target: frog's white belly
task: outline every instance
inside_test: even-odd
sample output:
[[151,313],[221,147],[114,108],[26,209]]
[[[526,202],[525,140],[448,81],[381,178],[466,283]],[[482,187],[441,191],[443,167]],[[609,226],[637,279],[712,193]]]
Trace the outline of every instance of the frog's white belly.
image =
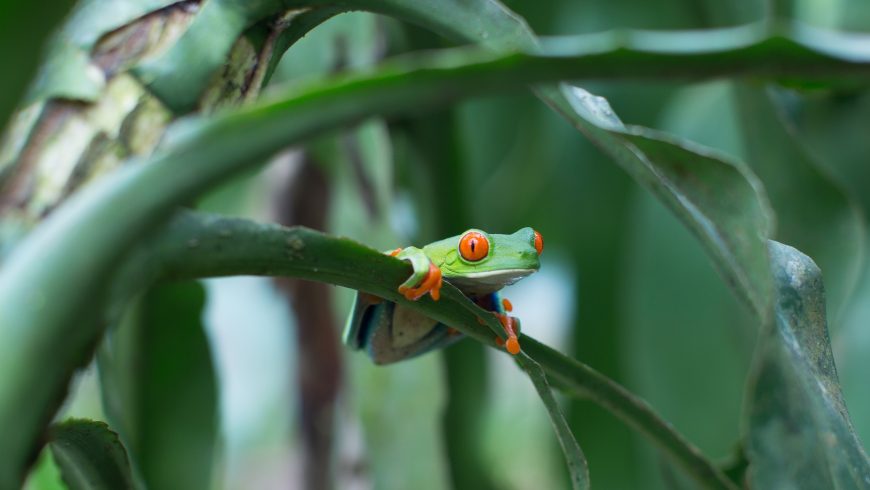
[[392,329],[391,327],[392,339],[392,346],[395,348],[401,348],[410,346],[418,342],[424,337],[431,332],[438,322],[424,315],[413,309],[407,308],[400,305],[395,305],[393,312]]
[[466,273],[461,276],[452,277],[445,275],[446,280],[467,294],[476,295],[486,295],[497,291],[506,286],[510,285],[535,272],[535,269],[504,269],[500,270]]

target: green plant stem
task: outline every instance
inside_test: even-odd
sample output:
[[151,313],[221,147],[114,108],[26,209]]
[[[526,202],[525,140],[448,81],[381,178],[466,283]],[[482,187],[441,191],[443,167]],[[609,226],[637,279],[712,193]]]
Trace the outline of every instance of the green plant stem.
[[[302,227],[285,228],[280,226],[198,213],[181,212],[154,242],[145,246],[152,251],[141,256],[158,257],[160,276],[165,279],[189,279],[238,275],[280,275],[320,281],[368,292],[416,309],[497,349],[493,332],[478,323],[477,318],[483,318],[489,327],[501,331],[496,320],[450,285],[446,283],[441,301],[433,302],[427,298],[416,302],[409,302],[396,292],[396,287],[411,272],[408,265],[348,239],[336,238]],[[649,405],[612,380],[583,364],[565,356],[523,334],[521,341],[522,348],[557,384],[573,393],[588,397],[643,434],[706,489],[734,489],[733,484],[695,447],[653,411]],[[125,277],[138,277],[138,271],[155,267],[155,262],[131,262]]]
[[[323,282],[367,292],[397,303],[412,307],[488,345],[496,346],[495,337],[491,329],[477,322],[480,316],[502,334],[503,330],[493,316],[481,309],[450,284],[443,284],[441,301],[434,302],[427,296],[417,301],[409,301],[397,292],[397,285],[403,282],[411,272],[410,264],[382,253],[349,239],[333,237],[305,227],[284,227],[273,224],[262,224],[250,220],[181,210],[173,219],[137,256],[148,260],[134,260],[127,263],[121,276],[133,280],[149,270],[156,270],[156,277],[163,280],[185,280],[243,275],[284,276]],[[119,287],[117,291],[133,292],[133,288]],[[443,308],[447,303],[454,308]],[[118,295],[116,301],[124,301]]]
[[[346,77],[306,88],[274,94],[269,100],[200,122],[189,122],[187,131],[161,152],[140,165],[129,165],[76,194],[19,244],[0,273],[0,370],[11,374],[0,379],[0,424],[6,429],[0,443],[0,487],[18,487],[41,434],[62,399],[73,370],[87,361],[102,333],[101,308],[93,303],[103,296],[126,252],[164,222],[174,208],[241,170],[258,165],[270,155],[311,135],[375,115],[417,114],[423,109],[441,106],[472,95],[560,80],[601,75],[603,66],[621,58],[629,68],[633,58],[620,51],[556,57],[524,54],[493,54],[461,48],[424,61],[387,64],[377,72]],[[649,60],[669,61],[662,66],[679,68],[675,61],[697,60],[704,69],[676,73],[701,78],[731,73],[749,57],[760,74],[791,72],[807,74],[820,73],[870,77],[870,65],[861,59],[826,56],[780,39],[733,50],[710,53],[651,53],[634,73],[660,77],[668,74]],[[628,73],[609,72],[606,76],[624,76]],[[473,308],[466,312],[466,319],[473,318]],[[487,323],[495,332],[500,327]]]
[[20,487],[25,471],[40,443],[40,435],[63,399],[73,370],[87,362],[102,333],[100,298],[105,296],[122,256],[162,223],[175,207],[243,169],[260,164],[271,154],[314,134],[378,114],[414,113],[476,93],[561,77],[560,70],[546,73],[504,57],[485,55],[469,65],[468,53],[454,52],[433,66],[413,69],[396,65],[373,74],[351,77],[283,94],[283,98],[274,99],[201,122],[189,122],[188,130],[169,147],[142,164],[126,166],[76,194],[50,216],[13,250],[0,273],[0,370],[11,375],[0,378],[0,425],[5,428],[0,443],[0,488]]

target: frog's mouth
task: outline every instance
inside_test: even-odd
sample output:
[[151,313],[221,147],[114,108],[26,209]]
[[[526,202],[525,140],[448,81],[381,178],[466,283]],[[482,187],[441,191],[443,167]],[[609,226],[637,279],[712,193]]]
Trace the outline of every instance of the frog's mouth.
[[500,270],[475,272],[471,273],[467,273],[459,277],[451,277],[445,276],[446,279],[465,293],[476,295],[488,294],[499,290],[506,286],[513,284],[523,278],[537,271],[534,269],[502,269]]

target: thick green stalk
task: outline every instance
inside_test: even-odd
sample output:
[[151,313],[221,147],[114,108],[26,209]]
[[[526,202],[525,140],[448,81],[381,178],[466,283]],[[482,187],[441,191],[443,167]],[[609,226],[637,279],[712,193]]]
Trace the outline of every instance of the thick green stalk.
[[[416,114],[422,109],[441,106],[471,95],[566,79],[625,75],[707,77],[731,73],[829,75],[870,78],[870,66],[863,57],[829,57],[780,38],[711,52],[628,52],[620,48],[608,52],[554,57],[519,54],[495,55],[473,50],[455,50],[426,63],[388,65],[374,73],[349,77],[281,95],[274,99],[202,122],[190,122],[185,134],[145,164],[128,166],[81,191],[55,212],[12,252],[0,275],[0,370],[10,374],[0,378],[0,423],[6,430],[0,444],[0,488],[17,486],[37,447],[38,437],[62,399],[73,369],[87,361],[102,332],[94,302],[103,294],[125,252],[163,221],[173,209],[237,172],[260,163],[271,154],[316,133],[374,115]],[[605,70],[615,60],[622,60],[621,70]],[[692,69],[680,65],[691,61]]]
[[[0,273],[0,370],[9,374],[0,378],[0,421],[5,431],[0,443],[0,488],[17,488],[37,448],[40,435],[61,401],[73,370],[87,361],[102,332],[96,306],[124,253],[165,217],[175,206],[187,201],[233,173],[260,162],[273,153],[316,132],[346,124],[370,115],[419,111],[424,104],[438,105],[472,93],[508,85],[501,78],[514,80],[513,87],[521,87],[523,78],[543,76],[544,72],[506,57],[468,64],[464,56],[428,69],[407,70],[393,67],[376,74],[337,81],[209,120],[145,164],[125,167],[76,194],[16,247]],[[550,78],[559,77],[559,70],[548,73]]]
[[[247,220],[181,212],[153,244],[147,244],[142,256],[157,257],[160,274],[164,279],[187,279],[239,275],[268,275],[289,276],[325,282],[368,292],[419,310],[444,323],[450,325],[488,345],[495,346],[493,330],[502,331],[495,319],[451,286],[445,285],[442,300],[436,303],[428,299],[410,303],[397,293],[395,286],[403,281],[409,272],[407,264],[347,239],[335,238],[302,227],[284,228],[276,225],[255,223]],[[730,489],[734,486],[702,453],[658,415],[649,405],[612,380],[583,364],[567,357],[528,336],[522,336],[521,343],[524,351],[541,366],[549,377],[570,392],[588,397],[613,413],[628,425],[638,430],[682,468],[704,488]],[[135,277],[140,274],[135,270],[153,268],[153,264],[133,261],[124,277]],[[478,324],[477,318],[483,318],[490,329]]]

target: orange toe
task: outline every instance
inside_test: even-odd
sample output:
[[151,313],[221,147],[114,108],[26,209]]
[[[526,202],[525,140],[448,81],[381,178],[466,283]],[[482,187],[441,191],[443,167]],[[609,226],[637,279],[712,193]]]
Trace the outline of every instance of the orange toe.
[[508,337],[504,344],[506,351],[513,355],[517,355],[521,350],[520,346],[513,323],[514,318],[504,314],[494,313],[495,315],[500,321]]
[[520,345],[518,339],[514,336],[508,339],[505,344],[505,347],[508,352],[513,355],[517,355],[520,351]]
[[398,290],[400,294],[404,295],[407,300],[416,300],[429,293],[434,301],[438,301],[440,297],[440,289],[443,283],[441,271],[437,266],[430,262],[430,267],[426,276],[418,286],[411,288],[400,286]]

